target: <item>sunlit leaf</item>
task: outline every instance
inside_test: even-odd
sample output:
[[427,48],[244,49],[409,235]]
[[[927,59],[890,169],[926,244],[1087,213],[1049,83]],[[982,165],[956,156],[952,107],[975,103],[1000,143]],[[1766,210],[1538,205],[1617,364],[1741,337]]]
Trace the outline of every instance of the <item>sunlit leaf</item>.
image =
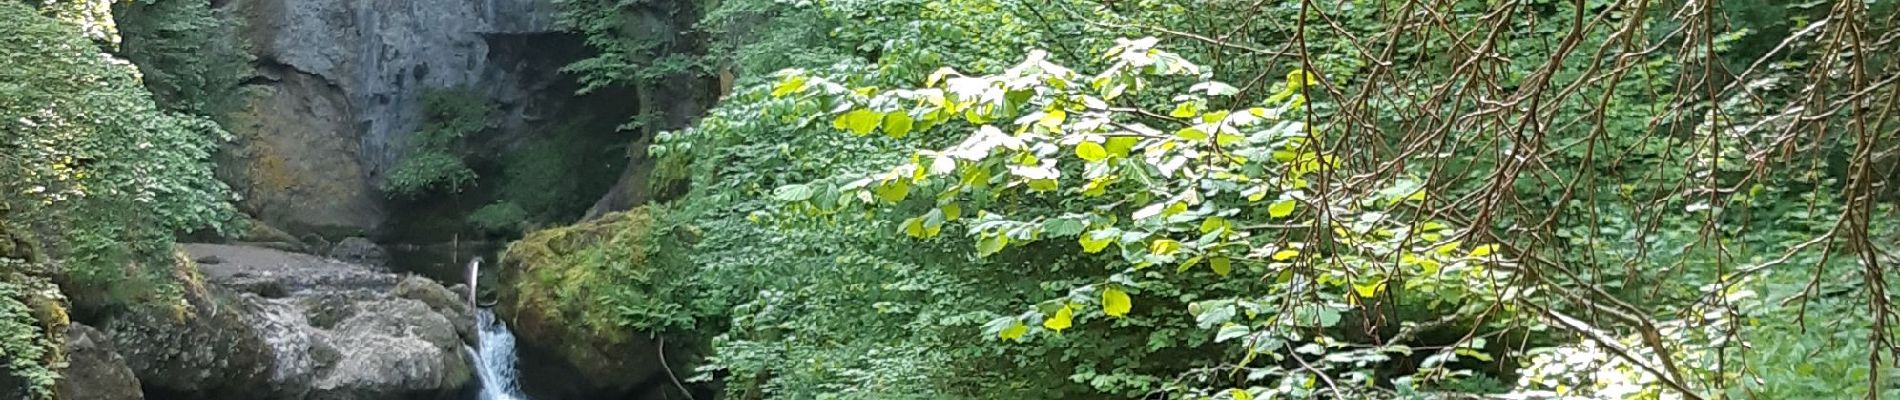
[[1132,309],[1132,304],[1130,296],[1125,292],[1119,288],[1114,286],[1108,286],[1102,293],[1102,301],[1104,313],[1110,316],[1119,317],[1126,315]]

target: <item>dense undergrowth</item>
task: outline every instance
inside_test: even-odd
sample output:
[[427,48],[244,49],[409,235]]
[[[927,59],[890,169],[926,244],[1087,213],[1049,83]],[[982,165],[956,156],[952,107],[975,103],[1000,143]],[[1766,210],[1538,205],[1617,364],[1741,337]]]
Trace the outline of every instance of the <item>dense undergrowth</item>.
[[117,32],[106,9],[73,2],[0,2],[0,125],[0,225],[6,228],[0,238],[0,316],[0,358],[6,359],[7,382],[24,382],[28,398],[49,398],[62,351],[58,345],[68,319],[79,320],[130,307],[166,307],[182,301],[169,269],[176,234],[221,226],[233,212],[229,190],[212,176],[210,156],[226,133],[208,119],[196,113],[205,102],[160,108],[132,65],[103,51],[117,44]]
[[[945,1],[717,2],[698,29],[716,39],[695,69],[740,71],[741,83],[696,127],[662,134],[651,153],[664,159],[656,175],[691,182],[687,196],[655,207],[656,224],[698,231],[686,254],[693,309],[731,309],[725,315],[604,313],[632,327],[653,327],[678,317],[729,322],[700,378],[723,377],[729,395],[741,398],[1365,398],[1513,392],[1598,398],[1870,398],[1900,395],[1889,347],[1891,310],[1884,281],[1898,234],[1892,225],[1895,128],[1892,4],[1571,2],[1124,2]],[[578,69],[605,80],[644,66]],[[595,30],[590,43],[614,40],[612,30]]]

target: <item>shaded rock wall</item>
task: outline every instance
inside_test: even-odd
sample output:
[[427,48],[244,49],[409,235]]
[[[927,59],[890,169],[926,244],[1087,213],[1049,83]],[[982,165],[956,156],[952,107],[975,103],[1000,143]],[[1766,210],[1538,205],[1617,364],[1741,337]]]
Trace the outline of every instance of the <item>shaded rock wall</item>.
[[[377,232],[389,216],[376,184],[405,154],[408,136],[421,124],[420,95],[430,88],[475,87],[502,104],[531,103],[536,96],[569,94],[540,91],[548,75],[544,66],[494,62],[488,38],[495,35],[529,35],[554,32],[552,7],[544,0],[231,0],[220,7],[241,16],[258,71],[247,83],[252,92],[245,108],[230,120],[236,140],[221,159],[221,173],[244,196],[243,207],[263,220],[300,236],[313,233],[332,238]],[[519,121],[532,118],[511,113],[504,121]]]

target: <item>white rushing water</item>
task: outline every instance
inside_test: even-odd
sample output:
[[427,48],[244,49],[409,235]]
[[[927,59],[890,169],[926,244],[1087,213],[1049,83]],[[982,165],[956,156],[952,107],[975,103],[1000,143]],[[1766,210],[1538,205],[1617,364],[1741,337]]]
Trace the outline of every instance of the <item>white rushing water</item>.
[[467,350],[474,361],[477,378],[481,387],[478,400],[526,400],[526,396],[520,392],[516,374],[515,338],[504,322],[497,319],[489,307],[481,307],[477,300],[477,289],[481,257],[474,257],[467,265],[468,304],[475,310],[478,334],[476,346]]
[[481,386],[479,400],[525,400],[526,398],[519,390],[516,374],[515,339],[504,323],[496,318],[489,308],[478,308],[476,313],[477,317],[478,339],[477,347],[469,350],[474,360],[477,377]]

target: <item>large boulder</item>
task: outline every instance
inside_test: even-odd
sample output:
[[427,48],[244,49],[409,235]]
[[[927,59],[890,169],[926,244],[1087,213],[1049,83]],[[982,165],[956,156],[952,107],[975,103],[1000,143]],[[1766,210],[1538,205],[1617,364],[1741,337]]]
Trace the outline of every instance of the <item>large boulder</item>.
[[[536,400],[621,399],[646,399],[645,392],[677,390],[666,369],[689,372],[699,341],[677,330],[694,323],[680,323],[680,319],[696,319],[688,300],[659,293],[689,296],[697,291],[671,284],[691,271],[679,270],[675,258],[659,257],[648,229],[654,224],[645,207],[611,214],[580,224],[532,233],[507,248],[498,278],[498,314],[512,326],[515,335],[522,389]],[[653,320],[637,321],[624,310],[635,302],[669,303],[655,307],[674,310]]]
[[66,332],[66,349],[67,367],[61,371],[55,393],[59,399],[114,400],[140,400],[144,398],[139,381],[117,351],[110,338],[95,328],[73,323]]
[[217,261],[190,269],[202,273],[204,296],[187,296],[189,307],[174,315],[153,308],[120,316],[107,323],[113,340],[150,393],[161,393],[170,398],[236,399],[453,399],[473,384],[472,365],[464,349],[472,337],[462,325],[470,323],[465,309],[418,299],[417,293],[447,293],[438,283],[381,272],[371,267],[314,256],[255,247],[195,244],[184,246],[189,259]]

